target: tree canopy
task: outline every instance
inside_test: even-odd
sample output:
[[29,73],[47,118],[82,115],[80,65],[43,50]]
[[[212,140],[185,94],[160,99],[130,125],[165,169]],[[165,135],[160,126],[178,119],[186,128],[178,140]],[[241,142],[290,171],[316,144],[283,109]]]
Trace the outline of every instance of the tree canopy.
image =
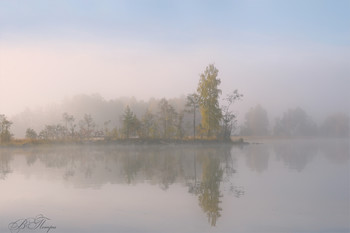
[[203,128],[206,132],[208,137],[212,136],[213,133],[219,129],[220,125],[220,121],[222,117],[222,113],[219,104],[219,98],[222,92],[219,88],[221,81],[217,76],[218,74],[218,69],[213,65],[215,64],[211,64],[206,67],[205,71],[201,74],[198,86],[197,91],[199,95],[199,104],[202,117],[202,121],[201,124]]

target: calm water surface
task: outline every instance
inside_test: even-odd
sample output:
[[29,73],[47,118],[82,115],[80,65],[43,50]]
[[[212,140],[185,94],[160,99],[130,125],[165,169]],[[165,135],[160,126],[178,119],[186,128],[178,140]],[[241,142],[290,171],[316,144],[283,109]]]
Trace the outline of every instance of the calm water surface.
[[350,207],[349,156],[349,140],[293,140],[289,141],[273,141],[241,147],[221,146],[178,145],[156,146],[80,146],[14,149],[0,149],[0,232],[47,232],[47,227],[56,227],[48,230],[53,233],[80,232],[102,233],[117,232],[349,232]]

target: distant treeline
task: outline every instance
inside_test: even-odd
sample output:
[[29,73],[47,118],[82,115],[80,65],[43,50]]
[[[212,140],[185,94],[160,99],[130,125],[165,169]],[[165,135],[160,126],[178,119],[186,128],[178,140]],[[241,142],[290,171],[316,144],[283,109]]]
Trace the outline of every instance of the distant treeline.
[[34,140],[38,139],[45,140],[87,140],[99,138],[112,139],[144,138],[161,139],[205,138],[210,139],[229,140],[236,123],[236,117],[231,110],[232,104],[243,96],[235,90],[223,99],[225,105],[219,106],[219,100],[221,93],[219,86],[221,82],[217,77],[219,70],[211,63],[200,76],[198,86],[195,92],[177,99],[152,99],[147,102],[138,101],[134,98],[124,98],[112,101],[106,101],[100,95],[88,96],[78,96],[71,99],[66,99],[61,106],[52,106],[49,110],[34,112],[27,110],[10,121],[3,114],[2,117],[5,127],[0,128],[1,142],[9,142],[14,134],[9,129],[15,121],[17,125],[15,134],[23,134],[25,130],[25,137]]
[[[176,99],[160,100],[153,99],[147,102],[137,101],[132,98],[107,101],[96,95],[94,96],[77,96],[67,101],[53,112],[34,112],[28,110],[15,117],[13,121],[21,127],[15,127],[17,135],[21,133],[27,138],[36,139],[80,139],[97,137],[114,139],[131,137],[152,138],[193,138],[193,113],[186,111],[186,97],[181,97]],[[273,122],[269,121],[268,113],[260,104],[249,110],[245,115],[245,122],[240,126],[235,126],[236,134],[243,136],[308,137],[312,136],[341,137],[349,137],[349,116],[344,113],[337,113],[330,115],[320,124],[316,124],[310,116],[301,108],[289,109]],[[0,129],[1,141],[9,141],[12,137],[11,127],[13,123],[4,115],[0,115]],[[196,109],[196,138],[207,137],[201,126],[201,115],[199,109]],[[67,113],[58,114],[59,110],[72,108],[72,106],[77,106],[74,110],[75,114]],[[53,116],[51,120],[56,119],[56,123],[46,123],[49,116]],[[90,113],[80,114],[81,109],[85,109]],[[98,107],[100,111],[92,111]],[[164,112],[160,111],[163,107]]]
[[349,137],[349,116],[344,113],[337,113],[330,115],[320,124],[316,124],[314,120],[303,109],[299,107],[285,111],[282,116],[275,119],[274,124],[270,124],[267,112],[261,105],[257,105],[248,111],[245,116],[245,121],[241,128],[240,136],[269,136],[296,137],[309,137],[313,136],[326,137]]
[[9,120],[7,116],[0,114],[0,142],[9,142],[16,134],[16,138],[27,138],[31,140],[80,140],[103,139],[127,139],[131,138],[150,139],[208,139],[229,140],[232,133],[243,136],[307,137],[316,136],[339,137],[349,137],[349,116],[344,113],[337,113],[329,116],[320,124],[316,124],[312,118],[301,108],[289,109],[273,122],[269,122],[268,112],[260,105],[251,108],[245,115],[245,121],[241,126],[237,126],[237,118],[232,109],[233,104],[243,97],[235,90],[220,100],[223,105],[219,106],[219,100],[221,93],[219,86],[221,80],[217,78],[218,70],[211,63],[200,76],[197,90],[193,93],[178,98],[168,99],[151,99],[147,101],[138,101],[134,98],[123,98],[107,101],[99,95],[81,95],[65,99],[62,104],[49,106],[43,109],[33,111],[28,109]]

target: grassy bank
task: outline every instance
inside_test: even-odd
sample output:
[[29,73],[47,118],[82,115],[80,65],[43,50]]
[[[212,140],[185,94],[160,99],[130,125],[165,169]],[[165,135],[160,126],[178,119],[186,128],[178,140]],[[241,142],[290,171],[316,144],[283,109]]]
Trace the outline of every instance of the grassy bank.
[[41,140],[19,139],[15,139],[5,143],[0,143],[0,147],[20,147],[33,146],[56,145],[107,145],[111,144],[130,145],[155,145],[180,144],[178,145],[185,144],[195,144],[199,145],[216,144],[226,144],[239,145],[248,144],[241,138],[235,138],[232,140],[204,139],[145,139],[134,138],[130,139],[101,139],[79,140]]

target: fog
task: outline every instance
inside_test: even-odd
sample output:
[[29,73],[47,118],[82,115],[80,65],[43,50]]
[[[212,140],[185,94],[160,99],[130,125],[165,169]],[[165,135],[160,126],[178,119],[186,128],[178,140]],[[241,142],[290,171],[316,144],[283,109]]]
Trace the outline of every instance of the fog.
[[[296,229],[300,231],[317,232],[323,229],[344,229],[345,233],[349,227],[349,145],[347,140],[294,140],[292,144],[287,141],[278,141],[246,146],[214,145],[195,146],[191,145],[113,145],[91,146],[71,145],[42,147],[10,148],[0,150],[0,184],[3,191],[0,203],[4,211],[0,211],[0,229],[4,232],[8,231],[8,221],[18,215],[35,213],[40,206],[50,217],[51,222],[59,227],[61,232],[85,232],[112,231],[116,229],[133,232],[143,232],[147,231],[158,232],[192,232],[199,228],[204,232],[229,232],[233,229],[241,229],[245,232],[256,232],[263,227],[267,232],[276,227],[283,230]],[[280,213],[276,216],[271,217],[276,212]]]
[[[319,125],[330,115],[340,113],[349,115],[350,103],[350,57],[349,41],[350,35],[349,2],[344,1],[330,2],[311,1],[305,4],[301,1],[285,2],[266,1],[262,2],[235,2],[225,1],[218,3],[194,1],[156,2],[151,3],[120,1],[87,2],[37,1],[30,3],[13,1],[0,3],[0,114],[6,114],[13,122],[12,128],[16,137],[23,137],[26,128],[31,127],[40,132],[44,124],[59,123],[65,111],[79,118],[87,113],[97,117],[97,123],[102,127],[103,121],[110,120],[117,126],[120,121],[121,110],[135,97],[134,102],[147,103],[153,98],[180,99],[196,90],[200,75],[208,64],[214,63],[219,71],[218,77],[221,81],[222,97],[236,89],[244,95],[243,100],[234,104],[233,108],[238,117],[238,125],[243,125],[247,111],[259,104],[267,111],[271,129],[277,117],[290,109],[301,108]],[[106,102],[115,103],[124,98],[119,108],[112,104],[108,112],[99,111],[97,107],[75,106],[70,100],[82,95],[94,95]],[[147,107],[146,103],[138,110],[132,109],[142,115]]]
[[349,232],[350,204],[350,90],[350,0],[295,0],[291,1],[269,0],[117,0],[18,0],[0,1],[0,232],[28,232],[34,229],[38,232],[227,232],[241,232]]

